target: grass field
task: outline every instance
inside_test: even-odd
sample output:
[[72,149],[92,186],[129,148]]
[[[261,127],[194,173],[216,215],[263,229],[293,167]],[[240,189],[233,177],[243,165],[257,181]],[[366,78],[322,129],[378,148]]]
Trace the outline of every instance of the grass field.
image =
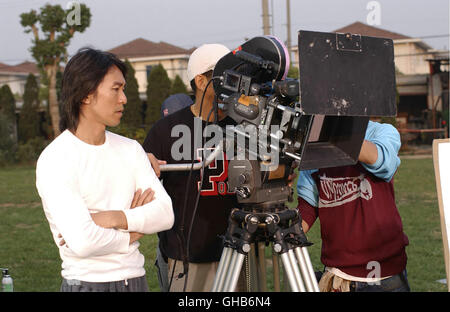
[[[35,185],[35,172],[33,167],[0,168],[0,267],[8,267],[14,280],[14,290],[21,292],[58,292],[61,282],[60,272],[61,264],[57,248],[54,244],[50,232]],[[404,159],[395,178],[396,196],[397,203],[410,244],[407,248],[408,260],[407,271],[412,292],[447,291],[447,286],[435,281],[445,278],[445,273],[439,217],[432,159]],[[146,257],[146,268],[150,291],[159,291],[154,265],[156,240],[155,234],[141,238],[141,251]],[[309,250],[315,270],[320,270],[324,267],[320,262],[320,228],[317,222],[307,236],[315,244]]]

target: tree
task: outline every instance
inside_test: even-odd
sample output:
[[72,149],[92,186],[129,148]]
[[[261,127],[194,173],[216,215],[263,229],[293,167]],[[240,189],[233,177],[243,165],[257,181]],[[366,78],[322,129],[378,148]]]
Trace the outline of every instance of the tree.
[[127,68],[126,83],[125,94],[127,98],[127,103],[124,109],[124,114],[121,120],[121,123],[128,126],[134,128],[142,126],[142,102],[139,95],[139,88],[137,80],[135,77],[135,71],[134,69],[128,60],[125,60],[125,64]]
[[10,162],[14,160],[14,156],[15,150],[17,146],[17,132],[15,110],[15,100],[10,88],[8,85],[3,85],[0,89],[0,165],[5,161]]
[[18,133],[19,141],[24,143],[33,138],[40,136],[40,118],[39,114],[37,110],[39,106],[39,88],[36,79],[34,75],[30,73],[27,78],[25,89],[23,97],[23,105],[19,116]]
[[188,92],[186,86],[178,74],[176,76],[172,84],[170,93],[171,95],[181,93],[187,94]]
[[[59,5],[53,5],[47,4],[41,8],[39,13],[34,10],[20,15],[21,20],[21,24],[25,29],[26,33],[32,32],[34,37],[30,50],[40,69],[42,75],[41,80],[48,86],[49,98],[49,110],[52,123],[53,137],[59,136],[59,120],[60,118],[56,87],[56,76],[62,61],[67,59],[67,48],[75,32],[84,32],[86,28],[90,26],[91,14],[89,9],[86,5],[76,2],[72,2],[74,7],[65,10]],[[37,25],[40,24],[41,34]]]
[[[390,116],[392,117],[386,116],[384,116],[380,118],[380,122],[382,123],[386,123],[390,124],[395,127],[397,127],[397,121],[396,116]],[[400,101],[400,96],[398,91],[398,87],[396,85],[395,89],[396,97],[395,101],[396,109],[397,113]]]
[[0,114],[2,114],[6,118],[8,122],[16,122],[15,109],[16,108],[14,96],[9,86],[10,85],[4,84],[0,89]]
[[146,120],[146,124],[150,126],[160,119],[161,109],[162,102],[170,95],[171,86],[171,82],[168,76],[166,71],[160,63],[152,69],[148,78],[147,95],[147,103]]
[[290,66],[287,77],[290,78],[298,79],[299,77],[299,71],[298,67],[292,66]]

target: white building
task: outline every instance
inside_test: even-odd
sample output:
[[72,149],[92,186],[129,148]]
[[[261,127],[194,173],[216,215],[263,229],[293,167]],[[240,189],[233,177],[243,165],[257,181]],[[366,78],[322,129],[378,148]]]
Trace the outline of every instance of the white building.
[[[36,76],[39,76],[39,72],[38,68],[35,63],[29,62],[27,61],[16,65],[9,65],[0,63],[0,86],[7,84],[10,88],[13,94],[17,97],[21,98],[23,95],[27,78],[30,72]],[[22,105],[22,101],[16,101],[16,108],[20,109]]]
[[190,89],[190,85],[187,76],[187,66],[189,57],[193,50],[187,50],[165,42],[156,43],[142,38],[139,38],[116,47],[108,51],[114,54],[123,60],[128,59],[135,71],[135,76],[139,86],[139,92],[142,99],[146,99],[147,77],[153,66],[160,64],[163,66],[167,73],[169,78],[172,80],[178,75],[183,81],[188,89]]

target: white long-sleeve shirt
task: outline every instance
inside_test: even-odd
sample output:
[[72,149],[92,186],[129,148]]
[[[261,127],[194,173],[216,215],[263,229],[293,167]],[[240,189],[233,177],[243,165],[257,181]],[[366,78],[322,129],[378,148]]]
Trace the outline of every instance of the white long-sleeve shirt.
[[[115,281],[143,276],[145,272],[144,267],[144,256],[138,251],[139,241],[129,244],[130,238],[129,232],[138,232],[148,234],[166,230],[172,227],[174,220],[171,200],[155,174],[145,152],[137,142],[107,131],[104,145],[91,145],[81,141],[67,129],[47,146],[38,159],[36,171],[36,184],[51,231],[62,260],[62,276],[67,279],[74,279],[91,282],[100,282]],[[123,210],[126,216],[128,225],[128,231],[103,228],[95,224],[90,214],[107,210]],[[142,206],[130,209],[134,194],[137,189],[145,190],[150,187],[155,193],[154,200]],[[63,247],[59,245],[58,233],[62,235],[66,243]]]

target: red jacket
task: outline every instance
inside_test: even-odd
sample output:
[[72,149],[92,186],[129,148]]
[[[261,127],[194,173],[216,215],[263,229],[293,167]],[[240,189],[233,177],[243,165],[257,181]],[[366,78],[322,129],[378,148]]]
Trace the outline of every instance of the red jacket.
[[328,267],[335,267],[348,274],[359,277],[367,277],[373,267],[367,267],[369,262],[376,261],[380,263],[382,277],[398,274],[405,269],[407,260],[405,248],[408,244],[408,237],[404,234],[400,216],[395,203],[393,180],[387,182],[374,176],[366,170],[359,164],[351,166],[321,169],[311,175],[316,183],[319,194],[319,207],[314,207],[300,197],[298,207],[304,221],[311,227],[318,216],[321,224],[322,247],[321,262]]

